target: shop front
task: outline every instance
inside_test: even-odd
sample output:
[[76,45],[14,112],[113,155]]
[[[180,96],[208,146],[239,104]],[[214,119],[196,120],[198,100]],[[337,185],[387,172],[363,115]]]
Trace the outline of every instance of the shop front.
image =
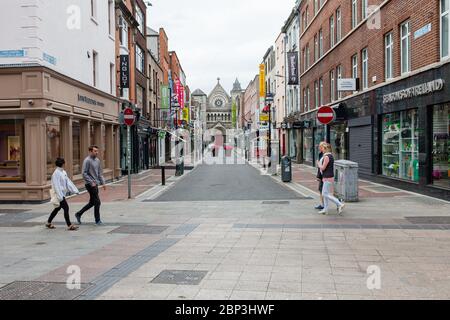
[[0,201],[9,202],[42,202],[49,199],[50,180],[55,167],[54,163],[57,157],[63,157],[66,161],[65,170],[79,188],[84,188],[84,182],[81,172],[82,162],[87,155],[89,146],[94,144],[98,146],[106,180],[112,180],[120,176],[119,151],[118,102],[115,97],[99,91],[44,67],[25,67],[23,68],[8,68],[0,69],[0,79],[3,85],[0,89]]
[[450,149],[449,138],[450,122],[449,118],[450,94],[450,64],[448,63],[436,68],[432,69],[382,88],[377,91],[379,132],[379,149],[378,174],[385,180],[389,180],[390,184],[414,191],[444,198],[450,200],[450,182],[449,178],[450,164]]

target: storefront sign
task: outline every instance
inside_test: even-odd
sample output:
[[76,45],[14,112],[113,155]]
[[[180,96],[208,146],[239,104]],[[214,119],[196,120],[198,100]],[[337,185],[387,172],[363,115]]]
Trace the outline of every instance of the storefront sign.
[[260,121],[263,122],[269,121],[269,114],[265,113],[261,113],[260,116]]
[[428,24],[415,32],[414,35],[414,39],[417,39],[421,37],[430,32],[431,32],[431,28],[432,26],[430,22],[429,24]]
[[433,92],[442,90],[444,86],[444,79],[438,79],[433,81],[432,81],[413,87],[405,89],[389,94],[383,96],[383,103],[386,104],[411,98],[428,94]]
[[97,106],[104,107],[104,103],[98,101],[79,94],[78,95],[78,101]]
[[288,65],[288,73],[289,71],[288,85],[297,85],[299,84],[298,71],[298,53],[296,52],[289,52],[287,53]]
[[355,91],[357,90],[356,85],[356,79],[352,78],[347,78],[349,79],[338,79],[338,91]]
[[121,55],[120,58],[120,86],[123,90],[125,88],[129,88],[129,56],[127,55]]
[[293,129],[300,129],[304,128],[304,122],[302,121],[298,122],[294,122],[292,126]]
[[266,94],[265,81],[265,64],[260,64],[259,71],[259,79],[260,97],[263,98],[264,98]]

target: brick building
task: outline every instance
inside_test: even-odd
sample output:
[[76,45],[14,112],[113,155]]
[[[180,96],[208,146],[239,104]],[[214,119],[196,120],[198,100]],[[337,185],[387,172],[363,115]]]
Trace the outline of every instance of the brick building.
[[[448,84],[450,80],[449,49],[449,0],[356,0],[318,1],[302,1],[299,10],[301,24],[300,37],[300,52],[301,112],[297,119],[302,124],[301,135],[302,142],[301,157],[305,163],[314,164],[317,157],[317,145],[325,138],[333,145],[336,158],[349,159],[359,163],[359,174],[381,182],[404,188],[449,198],[449,111],[450,91]],[[316,109],[323,105],[332,105],[336,112],[336,120],[327,128],[316,121]],[[351,91],[338,91],[338,79],[344,79]]]

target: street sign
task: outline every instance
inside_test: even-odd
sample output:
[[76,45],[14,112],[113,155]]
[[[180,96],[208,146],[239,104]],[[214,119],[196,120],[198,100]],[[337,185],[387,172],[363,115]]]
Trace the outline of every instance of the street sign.
[[335,114],[334,109],[328,106],[323,106],[321,107],[320,107],[317,113],[317,118],[319,122],[325,125],[326,125],[334,121],[335,117]]
[[126,108],[123,113],[124,113],[124,123],[128,126],[132,126],[134,124],[135,120],[135,118],[133,110],[130,108]]

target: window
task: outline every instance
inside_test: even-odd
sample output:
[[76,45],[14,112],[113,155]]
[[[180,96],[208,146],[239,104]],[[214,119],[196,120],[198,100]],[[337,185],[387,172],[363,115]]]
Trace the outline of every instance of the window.
[[323,104],[324,100],[323,99],[323,80],[324,79],[320,78],[319,83],[319,106]]
[[319,106],[319,86],[317,81],[316,80],[314,84],[315,88],[315,108],[318,108]]
[[319,9],[319,0],[314,0],[314,15],[316,15]]
[[[342,71],[342,66],[338,66],[337,69],[337,79],[342,79],[343,69]],[[342,92],[338,90],[338,99],[341,99],[342,97]]]
[[433,184],[437,186],[449,189],[450,187],[450,142],[449,138],[450,130],[450,105],[448,104],[435,106],[433,108],[433,134],[432,157],[433,165],[432,176]]
[[357,77],[358,79],[358,59],[357,55],[353,55],[355,56],[352,56],[352,78],[356,79]]
[[96,87],[98,82],[98,53],[95,51],[93,51],[93,86]]
[[139,45],[136,45],[136,68],[142,73],[144,73],[145,59],[144,55],[144,51],[142,49]]
[[81,129],[79,121],[74,120],[73,122],[72,120],[72,139],[73,143],[72,145],[73,167],[73,175],[76,175],[81,174]]
[[314,37],[314,61],[317,61],[318,60],[319,52],[319,47],[317,33]]
[[119,38],[121,46],[128,48],[128,25],[124,18],[121,16],[120,15],[119,22],[120,31],[119,34]]
[[307,90],[307,110],[309,111],[311,107],[310,102],[310,89],[308,85]]
[[385,36],[385,76],[386,80],[393,78],[393,34],[394,33],[390,32]]
[[342,26],[341,11],[340,6],[336,11],[336,41],[338,42],[341,40],[342,36]]
[[145,22],[144,15],[140,7],[136,4],[136,19],[139,24],[138,28],[141,33],[144,34]]
[[441,10],[440,8],[441,16],[441,29],[440,33],[441,41],[441,58],[445,58],[449,57],[449,51],[450,35],[449,31],[450,27],[449,16],[449,12],[450,0],[441,0]]
[[55,168],[55,162],[58,157],[61,157],[61,135],[60,118],[55,116],[47,116],[46,119],[46,133],[47,141],[46,145],[47,157],[46,164],[47,162],[47,180],[50,180]]
[[309,44],[306,48],[306,56],[305,67],[306,65],[305,69],[308,69],[309,68],[310,58],[310,51]]
[[303,89],[303,112],[306,112],[307,110],[307,96],[306,89]]
[[358,0],[352,0],[352,29],[356,28],[356,27],[358,23]]
[[368,49],[366,48],[362,50],[362,79],[363,89],[367,89],[368,87]]
[[410,72],[411,68],[410,47],[410,25],[408,20],[407,22],[403,23],[400,28],[401,34],[401,74],[405,73]]
[[363,20],[367,18],[368,14],[368,0],[362,0],[362,18]]
[[114,16],[114,9],[113,0],[108,0],[108,27],[109,35],[114,36],[114,23],[115,19],[113,18]]
[[97,16],[97,0],[90,0],[91,17],[95,19]]
[[323,33],[321,28],[319,31],[319,57],[322,57],[323,55]]
[[10,119],[6,119],[2,117],[0,121],[0,182],[24,182],[25,180],[24,145],[24,120],[15,118]]
[[330,27],[330,48],[332,48],[335,44],[335,35],[334,16],[331,16],[330,19],[329,23]]
[[114,94],[114,90],[115,76],[115,65],[112,63],[110,63],[110,93],[113,94]]
[[387,114],[383,116],[382,162],[383,170],[383,175],[391,177],[403,179],[418,182],[419,178],[419,163],[418,159],[419,143],[419,134],[418,113],[416,108],[411,110]]
[[307,25],[306,16],[306,12],[303,12],[302,17],[303,31],[306,30]]
[[334,70],[331,70],[330,73],[330,97],[332,103],[335,99],[335,79]]
[[305,12],[306,10],[306,26],[308,26],[309,20],[309,8],[307,5]]

